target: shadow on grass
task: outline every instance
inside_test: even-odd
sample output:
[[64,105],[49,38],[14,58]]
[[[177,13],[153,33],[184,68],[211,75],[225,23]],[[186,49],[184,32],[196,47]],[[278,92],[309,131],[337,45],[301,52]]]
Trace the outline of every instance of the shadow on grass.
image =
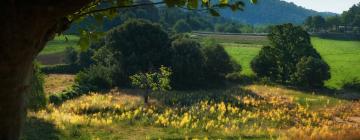
[[58,135],[60,132],[55,128],[54,124],[51,123],[41,119],[33,117],[28,117],[30,118],[26,118],[26,121],[23,129],[23,133],[21,139],[24,140],[59,140],[59,136]]
[[244,86],[256,84],[263,85],[267,85],[280,87],[286,89],[288,89],[310,94],[319,95],[350,101],[359,101],[360,99],[360,92],[356,90],[348,89],[337,89],[326,87],[314,88],[302,87],[298,86],[286,85],[269,81],[268,79],[264,79],[258,78],[254,75],[241,75],[232,79],[230,78],[229,80],[231,84],[236,85],[240,85]]
[[223,102],[226,103],[230,103],[237,106],[243,106],[243,105],[239,100],[237,97],[242,97],[246,96],[258,99],[262,99],[262,97],[261,97],[255,93],[249,90],[244,89],[239,86],[232,86],[230,87],[225,87],[217,89],[202,90],[190,91],[173,91],[165,92],[154,94],[152,94],[152,98],[154,98],[168,106],[191,106],[198,103],[202,101],[207,101],[217,103]]

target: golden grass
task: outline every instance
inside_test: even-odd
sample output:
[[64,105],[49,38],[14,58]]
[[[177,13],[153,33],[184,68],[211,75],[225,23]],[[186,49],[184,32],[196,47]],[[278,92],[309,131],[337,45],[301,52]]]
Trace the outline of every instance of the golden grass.
[[63,91],[67,89],[73,85],[74,81],[75,75],[63,74],[50,74],[45,76],[45,82],[44,87],[45,93],[49,95],[52,94],[58,93]]
[[[233,95],[237,102],[215,102],[210,99],[205,99],[195,104],[187,106],[167,106],[164,104],[155,103],[147,106],[143,105],[143,101],[141,96],[139,96],[140,91],[126,90],[118,92],[112,92],[108,94],[99,94],[95,93],[81,97],[77,99],[67,101],[57,107],[50,105],[45,109],[37,112],[32,112],[28,113],[29,117],[35,117],[53,123],[57,129],[67,133],[73,133],[73,126],[82,126],[82,129],[76,129],[77,133],[81,133],[102,139],[106,139],[110,136],[117,137],[137,135],[140,130],[143,136],[137,136],[137,139],[154,138],[168,138],[173,136],[200,137],[219,138],[228,138],[251,137],[289,139],[301,139],[305,140],[312,139],[355,139],[360,138],[360,123],[356,120],[360,115],[360,102],[344,102],[331,105],[317,106],[322,111],[312,111],[309,106],[298,103],[296,97],[314,98],[315,100],[307,100],[316,102],[325,101],[330,97],[320,96],[315,98],[315,95],[307,95],[293,90],[259,85],[251,85],[246,87],[248,89],[263,97],[264,98],[257,98],[245,95]],[[123,131],[127,129],[133,129],[137,131],[127,131],[120,136],[116,131]],[[112,132],[105,135],[98,135],[108,130]],[[100,131],[93,134],[87,131]],[[187,100],[193,100],[190,96]],[[165,131],[155,133],[154,131]]]

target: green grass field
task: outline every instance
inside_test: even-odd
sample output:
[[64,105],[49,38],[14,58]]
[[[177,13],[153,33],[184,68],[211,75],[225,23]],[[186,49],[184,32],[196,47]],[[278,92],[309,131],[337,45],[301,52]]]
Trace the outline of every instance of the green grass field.
[[[313,45],[325,60],[329,64],[331,68],[331,74],[332,78],[326,82],[326,86],[333,88],[341,88],[343,80],[348,80],[356,77],[360,78],[360,41],[341,41],[337,40],[323,39],[315,37],[312,37],[312,43]],[[234,43],[228,42],[230,43],[222,43],[225,47],[226,51],[232,56],[234,60],[242,65],[243,69],[242,73],[248,75],[253,73],[250,67],[250,63],[254,56],[258,53],[262,46],[253,44],[244,44]]]
[[332,78],[328,81],[326,83],[327,86],[338,88],[341,87],[342,83],[340,83],[344,80],[348,80],[352,78],[356,77],[360,78],[360,41],[344,41],[324,39],[313,37],[312,39],[312,43],[317,50],[319,51],[321,55],[330,66],[331,68],[331,74]]
[[79,37],[75,35],[63,35],[55,37],[55,39],[47,43],[46,47],[41,51],[40,55],[44,55],[60,53],[64,52],[65,48],[69,46],[72,47],[76,47],[74,48],[79,49],[79,45],[78,47],[77,42],[79,38]]

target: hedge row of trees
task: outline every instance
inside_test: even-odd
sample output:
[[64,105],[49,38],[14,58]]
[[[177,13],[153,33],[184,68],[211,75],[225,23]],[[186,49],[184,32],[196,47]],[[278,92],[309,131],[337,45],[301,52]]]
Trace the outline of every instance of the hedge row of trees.
[[322,30],[327,30],[331,31],[340,32],[348,31],[348,29],[334,29],[334,27],[344,26],[348,26],[353,27],[351,32],[360,33],[360,3],[352,6],[349,10],[344,12],[340,15],[332,16],[324,18],[325,17],[319,16],[311,16],[306,19],[304,23],[305,28],[310,31],[314,31],[316,32]]
[[154,24],[144,20],[129,20],[123,24],[109,31],[105,38],[104,43],[100,43],[101,47],[93,47],[94,52],[91,58],[93,62],[91,66],[77,74],[76,82],[79,86],[87,87],[92,90],[97,90],[108,89],[115,86],[130,86],[130,81],[129,76],[139,73],[155,71],[163,65],[172,69],[171,83],[171,87],[178,89],[190,89],[213,85],[221,84],[227,74],[240,70],[240,66],[235,64],[230,58],[222,46],[218,45],[206,46],[202,46],[197,42],[184,35],[177,35],[170,37],[162,28],[159,24]]
[[[211,85],[220,84],[224,81],[227,74],[241,71],[241,66],[233,62],[222,46],[217,44],[209,43],[202,46],[197,42],[182,34],[178,34],[171,37],[166,33],[159,24],[154,24],[144,20],[130,20],[125,23],[109,31],[104,40],[98,44],[92,45],[90,49],[75,56],[73,50],[69,50],[69,60],[77,66],[85,69],[77,74],[76,82],[79,86],[84,87],[90,90],[98,90],[109,89],[115,86],[130,86],[131,84],[129,77],[137,73],[142,73],[155,71],[162,66],[170,67],[173,73],[171,77],[171,87],[178,89],[189,89],[198,88]],[[299,26],[294,26],[291,24],[285,24],[272,27],[271,31],[268,37],[271,42],[271,46],[265,46],[251,62],[251,67],[258,77],[262,77],[278,83],[306,87],[322,87],[325,81],[331,78],[328,64],[325,62],[311,44],[309,34]]]

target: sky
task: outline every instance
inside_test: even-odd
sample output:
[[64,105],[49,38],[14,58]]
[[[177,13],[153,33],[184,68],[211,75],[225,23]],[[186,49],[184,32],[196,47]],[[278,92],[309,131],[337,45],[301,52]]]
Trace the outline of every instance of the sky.
[[285,1],[292,2],[296,4],[297,5],[310,9],[321,12],[328,12],[341,13],[344,11],[348,10],[351,6],[355,4],[360,3],[360,0],[283,0]]

